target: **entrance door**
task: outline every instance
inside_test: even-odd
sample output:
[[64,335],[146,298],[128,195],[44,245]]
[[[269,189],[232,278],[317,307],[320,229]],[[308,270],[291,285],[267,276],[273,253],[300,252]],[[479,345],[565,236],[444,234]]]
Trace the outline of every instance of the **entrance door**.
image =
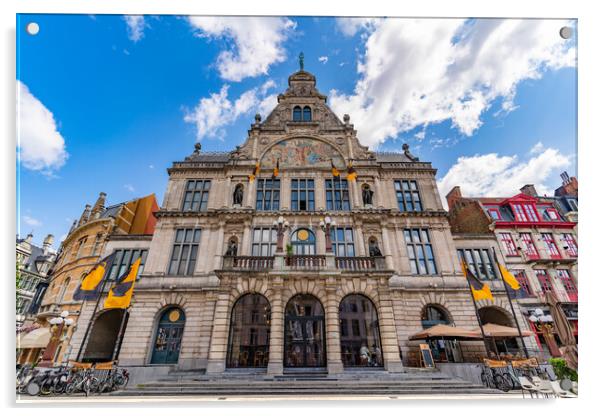
[[326,367],[325,331],[324,312],[322,305],[314,296],[308,295],[297,295],[289,301],[286,308],[285,323],[285,339],[284,366],[292,368],[307,367]]
[[151,364],[176,364],[178,361],[185,321],[184,312],[178,308],[173,308],[165,311],[160,319],[155,340]]

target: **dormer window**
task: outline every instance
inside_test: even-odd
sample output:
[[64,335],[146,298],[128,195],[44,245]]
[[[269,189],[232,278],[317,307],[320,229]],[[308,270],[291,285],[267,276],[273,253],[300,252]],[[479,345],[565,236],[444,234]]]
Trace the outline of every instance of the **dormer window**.
[[302,121],[302,111],[301,107],[297,106],[293,108],[293,121]]
[[552,208],[550,208],[545,211],[550,220],[554,221],[559,220],[559,216],[556,210]]
[[499,210],[494,208],[490,208],[489,207],[488,212],[490,216],[493,220],[500,220],[501,218],[501,216]]
[[305,106],[303,109],[303,121],[307,122],[311,121],[312,118],[311,109],[309,106]]
[[511,204],[516,220],[516,221],[523,222],[538,222],[539,220],[535,209],[532,204]]

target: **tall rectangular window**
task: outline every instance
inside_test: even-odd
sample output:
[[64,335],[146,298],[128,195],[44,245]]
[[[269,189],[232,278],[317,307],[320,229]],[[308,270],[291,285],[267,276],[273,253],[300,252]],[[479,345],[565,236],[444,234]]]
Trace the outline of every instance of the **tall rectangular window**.
[[527,218],[523,209],[523,206],[519,204],[514,204],[516,205],[512,205],[512,207],[514,211],[516,220],[522,222],[526,222]]
[[280,209],[280,179],[258,179],[257,182],[256,205],[256,210],[261,211],[276,211]]
[[525,252],[527,256],[531,259],[538,259],[539,255],[535,245],[534,244],[531,233],[520,233],[519,236],[525,248]]
[[550,258],[555,259],[563,258],[562,257],[555,242],[553,235],[550,233],[542,233],[541,236],[547,251]]
[[539,218],[533,204],[525,204],[524,207],[525,211],[528,221],[533,222],[538,222]]
[[395,180],[394,184],[398,205],[400,211],[422,211],[422,204],[416,180]]
[[314,179],[291,179],[291,211],[315,211],[315,200]]
[[123,275],[134,262],[140,257],[141,261],[137,275],[137,280],[143,271],[147,255],[147,249],[119,249],[115,251],[115,256],[109,274],[109,280],[115,280]]
[[340,179],[340,176],[333,179],[326,179],[325,183],[326,187],[326,202],[327,210],[332,211],[336,210],[339,211],[346,211],[350,210],[349,193],[348,183],[347,179]]
[[512,270],[511,273],[515,276],[521,287],[524,293],[529,297],[533,297],[534,293],[529,283],[528,279],[524,270]]
[[542,269],[535,269],[535,273],[539,282],[541,289],[543,293],[552,292],[553,288],[551,280],[546,270]]
[[353,235],[353,230],[349,227],[331,227],[330,234],[334,255],[340,257],[354,257],[355,255]]
[[433,251],[430,239],[429,231],[426,229],[416,229],[404,229],[404,235],[412,274],[421,275],[429,275],[436,274],[437,272]]
[[563,239],[565,243],[565,249],[568,254],[573,257],[577,257],[578,255],[578,251],[576,242],[573,235],[571,234],[563,234]]
[[267,227],[258,227],[253,229],[252,256],[273,256],[275,252],[276,248],[277,240],[277,232],[275,228]]
[[479,278],[483,280],[489,280],[497,278],[492,260],[492,257],[489,249],[458,249],[457,252],[460,261],[465,260],[470,270]]
[[83,237],[85,238],[80,239],[78,242],[77,250],[75,254],[75,259],[77,259],[83,256],[83,249],[85,245],[87,238]]
[[514,242],[510,233],[500,233],[500,238],[502,242],[502,245],[507,256],[517,256],[519,255]]
[[182,209],[184,211],[205,211],[207,208],[208,198],[211,185],[211,180],[190,180],[187,182]]
[[557,276],[562,284],[571,302],[578,302],[578,291],[574,281],[571,275],[568,270],[564,269],[559,269],[555,272],[557,272]]
[[200,239],[201,229],[188,228],[186,229],[177,229],[168,272],[171,275],[193,275],[195,267]]

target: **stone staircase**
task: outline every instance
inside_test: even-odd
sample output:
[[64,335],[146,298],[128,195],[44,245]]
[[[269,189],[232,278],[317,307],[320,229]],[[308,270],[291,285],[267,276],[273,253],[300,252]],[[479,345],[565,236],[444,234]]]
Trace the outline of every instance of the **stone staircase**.
[[403,373],[391,374],[384,371],[347,371],[336,376],[318,373],[296,373],[273,376],[259,373],[243,373],[229,372],[219,375],[210,375],[197,371],[175,371],[162,378],[132,386],[111,394],[119,396],[147,395],[151,396],[164,395],[196,395],[221,397],[244,396],[253,396],[257,397],[274,396],[385,396],[393,397],[404,395],[444,395],[505,394],[501,391],[491,389],[443,374],[437,370],[407,369]]

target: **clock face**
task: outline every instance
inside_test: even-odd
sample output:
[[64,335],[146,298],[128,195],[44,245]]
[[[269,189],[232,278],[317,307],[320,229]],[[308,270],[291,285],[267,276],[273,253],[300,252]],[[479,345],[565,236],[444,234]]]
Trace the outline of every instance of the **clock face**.
[[180,316],[180,312],[178,310],[174,310],[170,312],[168,318],[170,322],[175,322],[179,320]]
[[309,238],[309,234],[307,230],[300,230],[297,235],[299,240],[301,241],[305,241]]

